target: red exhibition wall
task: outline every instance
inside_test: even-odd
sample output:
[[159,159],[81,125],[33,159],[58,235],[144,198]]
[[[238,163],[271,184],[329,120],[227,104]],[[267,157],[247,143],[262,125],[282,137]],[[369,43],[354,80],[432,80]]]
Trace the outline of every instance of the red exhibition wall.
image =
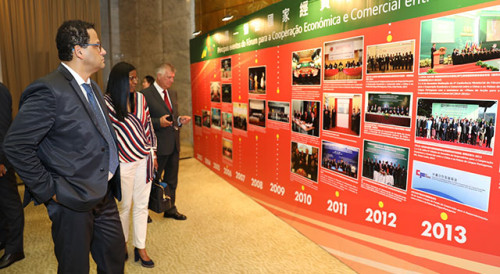
[[338,1],[283,1],[204,36],[191,41],[191,68],[195,158],[358,272],[465,272],[500,273],[500,179],[496,127],[500,82],[500,49],[500,1],[441,1],[437,0],[373,1],[373,5],[353,3],[340,7]]

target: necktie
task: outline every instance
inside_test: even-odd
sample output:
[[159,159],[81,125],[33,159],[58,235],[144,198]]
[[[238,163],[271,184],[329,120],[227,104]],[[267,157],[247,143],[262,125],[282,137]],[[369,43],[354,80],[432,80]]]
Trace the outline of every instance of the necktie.
[[173,113],[171,104],[170,103],[168,95],[166,90],[163,90],[164,96],[164,100],[171,114]]
[[114,174],[119,163],[117,150],[115,142],[108,127],[104,116],[99,107],[91,87],[89,84],[84,83],[82,85],[86,91],[88,100],[97,120],[97,124],[100,130],[103,134],[108,144],[109,150],[109,171]]

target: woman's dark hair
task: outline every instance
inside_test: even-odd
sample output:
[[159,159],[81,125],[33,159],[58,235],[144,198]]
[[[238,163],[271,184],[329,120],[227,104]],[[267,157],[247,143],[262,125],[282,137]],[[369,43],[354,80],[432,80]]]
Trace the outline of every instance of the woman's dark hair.
[[56,44],[58,51],[58,56],[61,61],[71,61],[73,57],[72,53],[74,46],[79,45],[85,48],[89,41],[90,37],[88,33],[88,29],[96,29],[92,23],[86,22],[79,20],[71,20],[69,21],[65,21],[59,28],[56,37]]
[[[128,114],[127,105],[130,95],[130,91],[129,76],[130,71],[136,70],[134,66],[128,63],[124,62],[120,62],[115,65],[112,69],[109,76],[106,92],[110,97],[116,113],[117,119],[123,122],[125,118]],[[130,109],[133,109],[132,105]],[[133,100],[130,101],[133,103]]]
[[147,82],[151,85],[153,84],[155,80],[153,76],[149,75],[147,75],[143,78],[146,79]]

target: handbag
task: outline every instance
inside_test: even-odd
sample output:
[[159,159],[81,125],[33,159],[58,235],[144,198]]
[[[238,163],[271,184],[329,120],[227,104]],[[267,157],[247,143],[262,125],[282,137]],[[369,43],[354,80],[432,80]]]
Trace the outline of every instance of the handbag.
[[162,182],[158,182],[157,180],[153,180],[152,184],[153,184],[151,189],[149,203],[149,209],[157,213],[163,213],[172,207],[171,203],[170,192],[167,184]]

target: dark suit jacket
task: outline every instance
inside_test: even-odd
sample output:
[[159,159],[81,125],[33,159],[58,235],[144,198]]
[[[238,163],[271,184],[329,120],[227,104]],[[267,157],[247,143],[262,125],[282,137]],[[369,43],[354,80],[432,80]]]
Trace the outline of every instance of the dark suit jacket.
[[[178,112],[177,93],[170,89],[168,91],[172,105],[172,114],[154,85],[151,86],[141,91],[145,96],[150,113],[151,118],[157,139],[157,155],[169,155],[173,153],[175,149],[178,153],[180,150],[179,132],[178,127],[182,126],[178,124],[177,119],[179,115]],[[168,113],[170,116],[169,120],[174,122],[172,126],[166,127],[161,127],[159,118]]]
[[[56,194],[58,202],[69,208],[78,211],[86,211],[92,209],[101,201],[108,191],[109,153],[109,147],[102,133],[99,131],[94,113],[73,76],[64,66],[60,65],[55,71],[29,85],[23,93],[21,98],[19,111],[6,136],[4,146],[6,155],[24,182],[29,192],[28,198],[25,195],[25,205],[29,203],[30,199],[34,199],[36,204],[47,202]],[[92,81],[96,97],[105,115],[110,131],[116,141],[116,136],[112,127],[99,87]],[[121,199],[120,172],[119,167],[114,176],[109,182],[109,186],[116,198]]]
[[9,170],[11,167],[3,151],[3,142],[7,131],[11,123],[12,117],[12,99],[9,91],[6,86],[0,83],[0,164],[5,165]]

